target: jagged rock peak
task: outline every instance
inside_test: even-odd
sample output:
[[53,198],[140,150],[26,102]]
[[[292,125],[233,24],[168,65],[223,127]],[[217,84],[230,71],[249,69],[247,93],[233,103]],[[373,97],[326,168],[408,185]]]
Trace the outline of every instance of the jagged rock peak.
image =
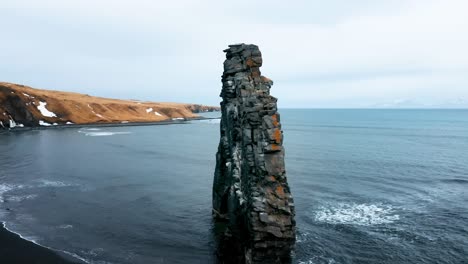
[[[225,249],[232,250],[232,245],[241,245],[235,256],[243,256],[235,263],[287,263],[295,240],[294,204],[287,181],[284,160],[283,133],[281,129],[280,116],[277,110],[277,99],[269,94],[273,81],[261,75],[260,68],[263,62],[261,53],[257,45],[235,44],[226,49],[226,57],[222,79],[221,105],[222,115],[220,130],[220,142],[216,158],[217,160],[213,188],[213,212],[216,219],[229,221],[223,238],[220,243],[220,254],[229,255]],[[224,263],[232,263],[234,258],[223,258]]]

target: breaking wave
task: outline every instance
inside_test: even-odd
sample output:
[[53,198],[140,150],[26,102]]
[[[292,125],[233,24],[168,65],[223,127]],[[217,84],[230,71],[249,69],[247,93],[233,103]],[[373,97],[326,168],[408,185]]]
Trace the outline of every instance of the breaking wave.
[[28,236],[28,237],[21,234],[21,233],[14,231],[9,226],[8,228],[5,222],[0,222],[0,223],[3,227],[4,228],[10,232],[15,234],[19,236],[20,238],[24,240],[29,241],[39,246],[53,251],[55,250],[60,251],[73,257],[80,260],[85,263],[91,263],[89,260],[85,259],[74,253],[63,250],[60,250],[45,246],[37,242],[39,239],[36,237]]
[[392,223],[400,219],[399,215],[395,213],[395,209],[392,205],[376,204],[357,204],[353,203],[349,204],[345,203],[342,203],[329,207],[324,206],[320,207],[315,216],[316,221],[334,224],[344,224],[368,226]]

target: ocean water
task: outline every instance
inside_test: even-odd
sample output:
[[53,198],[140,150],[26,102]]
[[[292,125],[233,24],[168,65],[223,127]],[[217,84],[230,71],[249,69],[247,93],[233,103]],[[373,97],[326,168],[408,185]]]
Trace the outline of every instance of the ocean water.
[[[206,120],[175,125],[136,127],[56,129],[0,134],[0,221],[6,222],[6,227],[39,244],[74,255],[91,263],[215,263],[215,245],[211,215],[211,191],[219,133],[219,122]],[[468,263],[468,110],[303,110],[281,109],[281,113],[286,149],[286,170],[296,205],[297,241],[293,263]]]

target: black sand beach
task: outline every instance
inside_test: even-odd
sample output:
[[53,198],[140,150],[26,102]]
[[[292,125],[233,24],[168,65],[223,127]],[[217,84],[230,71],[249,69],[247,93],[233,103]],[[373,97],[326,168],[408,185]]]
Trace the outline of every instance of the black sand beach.
[[57,253],[51,250],[23,239],[18,235],[8,231],[2,222],[0,226],[0,263],[5,264],[82,264],[82,261],[76,260],[71,257]]
[[154,122],[140,122],[118,123],[92,123],[84,124],[62,125],[48,126],[26,127],[16,127],[13,129],[4,129],[0,128],[0,134],[15,131],[28,131],[32,130],[55,129],[83,128],[84,127],[89,128],[112,127],[140,126],[151,126],[160,125],[183,124],[187,124],[187,121],[194,121],[205,120],[220,119],[220,117],[196,117],[194,118],[186,118],[182,120],[169,120]]

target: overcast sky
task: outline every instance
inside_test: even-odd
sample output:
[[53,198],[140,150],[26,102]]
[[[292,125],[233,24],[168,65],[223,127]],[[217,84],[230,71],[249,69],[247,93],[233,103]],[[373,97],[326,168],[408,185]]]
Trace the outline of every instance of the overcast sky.
[[98,96],[159,101],[187,102],[218,105],[224,55],[222,51],[229,44],[244,42],[259,45],[263,55],[262,74],[272,79],[275,83],[270,93],[279,98],[280,107],[357,107],[410,106],[468,106],[468,1],[464,0],[381,0],[281,1],[271,0],[201,1],[173,0],[169,1],[141,0],[2,0],[0,4],[0,80],[28,85],[33,87],[80,92]]

